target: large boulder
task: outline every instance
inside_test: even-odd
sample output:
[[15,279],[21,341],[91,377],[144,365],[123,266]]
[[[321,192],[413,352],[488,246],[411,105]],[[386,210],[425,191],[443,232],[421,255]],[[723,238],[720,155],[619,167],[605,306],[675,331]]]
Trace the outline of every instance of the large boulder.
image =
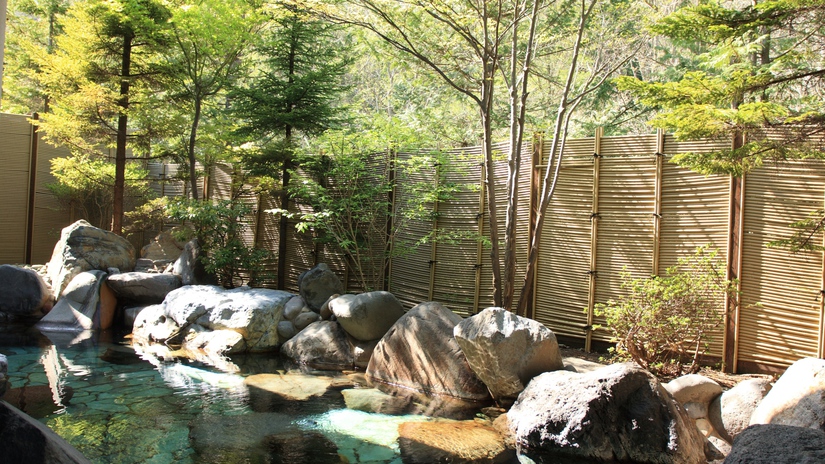
[[48,311],[52,306],[54,300],[51,289],[39,274],[33,270],[10,265],[0,265],[0,312],[16,316],[31,316],[40,314],[41,310]]
[[817,464],[825,462],[825,432],[804,427],[797,427],[785,425],[770,424],[768,425],[754,425],[747,428],[735,439],[731,450],[724,462],[726,464]]
[[355,362],[352,345],[348,342],[347,334],[337,322],[331,321],[319,321],[311,324],[303,330],[281,346],[280,353],[295,362],[301,364],[305,364],[317,369],[326,369],[337,370],[352,369]]
[[[226,354],[241,351],[267,351],[275,349],[283,342],[278,335],[277,326],[281,319],[284,305],[294,295],[283,291],[244,287],[228,290],[215,286],[185,286],[170,292],[162,304],[145,308],[137,315],[133,329],[133,338],[144,341],[173,344],[180,344],[183,348],[200,349],[215,354]],[[209,332],[225,331],[240,333],[243,342],[231,340],[227,333],[210,338]],[[214,337],[214,346],[209,345]]]
[[345,331],[358,340],[365,341],[377,340],[384,336],[390,328],[404,313],[403,304],[392,294],[385,291],[376,291],[355,295],[351,294],[343,295],[329,302],[329,308]]
[[78,331],[94,329],[109,329],[112,324],[117,303],[115,295],[105,283],[106,273],[98,270],[94,270],[80,273],[66,286],[57,303],[52,310],[37,323],[37,327],[45,331]]
[[331,295],[344,293],[344,286],[336,274],[324,263],[320,263],[311,269],[301,274],[298,279],[299,292],[308,306],[315,311],[320,311],[321,308]]
[[555,335],[539,322],[518,316],[502,308],[487,308],[478,314],[463,320],[454,328],[454,335],[471,368],[488,387],[493,397],[497,399],[516,398],[530,380],[539,374],[564,368],[563,362]]
[[367,378],[378,385],[398,386],[432,394],[440,394],[468,400],[489,400],[489,393],[486,387],[472,370],[453,335],[453,330],[462,318],[437,302],[428,302],[417,305],[398,320],[376,346],[366,372]]
[[186,243],[179,257],[174,263],[172,273],[180,276],[183,286],[198,285],[217,285],[217,280],[215,276],[206,271],[202,257],[205,254],[196,238]]
[[825,360],[814,358],[803,358],[790,366],[756,408],[751,417],[750,424],[774,424],[813,428],[825,430]]
[[135,265],[136,255],[134,247],[128,240],[116,234],[93,226],[84,220],[80,220],[63,229],[59,240],[56,244],[50,261],[48,265],[48,276],[55,295],[60,295],[72,279],[82,272],[93,270],[101,270],[105,271],[111,268],[116,268],[122,271],[132,271]]
[[608,366],[595,371],[581,374],[562,370],[541,374],[531,381],[507,414],[510,428],[514,435],[519,451],[538,462],[576,462],[587,460],[602,462],[669,463],[705,463],[704,440],[685,412],[672,398],[652,374],[629,363]]
[[142,303],[147,305],[154,304],[158,304],[163,302],[167,294],[181,286],[182,282],[180,277],[172,274],[158,274],[138,272],[128,272],[109,276],[106,282],[119,298],[137,303]]
[[771,380],[767,379],[754,378],[741,381],[729,390],[724,392],[714,400],[710,404],[708,417],[715,431],[724,439],[731,443],[749,424],[754,411],[771,389]]

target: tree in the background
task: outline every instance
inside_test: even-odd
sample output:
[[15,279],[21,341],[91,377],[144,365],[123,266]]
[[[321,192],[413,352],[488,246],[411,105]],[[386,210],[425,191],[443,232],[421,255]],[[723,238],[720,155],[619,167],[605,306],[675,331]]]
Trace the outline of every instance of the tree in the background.
[[[341,79],[349,63],[338,43],[338,30],[331,25],[310,17],[295,5],[284,2],[273,13],[273,22],[270,28],[260,31],[263,36],[256,52],[256,72],[231,93],[231,99],[238,122],[237,134],[251,142],[243,161],[252,174],[281,180],[280,201],[282,210],[289,210],[289,184],[297,135],[316,135],[342,122],[343,113],[336,101],[345,89]],[[279,259],[278,286],[284,288],[287,218],[284,214],[279,223]]]
[[[477,108],[484,163],[486,167],[486,190],[495,306],[513,307],[515,292],[516,258],[515,247],[518,231],[515,214],[519,199],[517,181],[521,164],[521,149],[527,122],[528,99],[538,56],[548,53],[565,58],[556,61],[557,66],[543,71],[557,87],[551,154],[561,153],[571,115],[581,100],[594,91],[628,59],[626,55],[606,53],[600,42],[607,42],[604,36],[590,36],[591,20],[613,3],[599,0],[565,1],[544,0],[478,1],[466,2],[449,0],[397,2],[386,0],[353,0],[338,8],[322,1],[316,8],[326,16],[365,28],[439,78],[457,93],[472,101]],[[527,265],[527,275],[522,291],[530,291],[537,257],[537,242],[545,212],[555,189],[560,159],[554,156],[547,165],[540,200],[538,217]],[[493,135],[501,125],[508,127],[510,144],[504,157],[507,163],[505,226],[503,236],[500,232],[495,170],[497,154],[493,152]]]
[[241,56],[254,37],[253,33],[260,23],[260,18],[251,4],[244,0],[221,1],[215,0],[200,0],[193,3],[180,2],[174,9],[171,21],[171,43],[164,54],[166,58],[164,94],[177,109],[178,119],[187,122],[186,129],[177,134],[185,156],[180,156],[188,168],[191,198],[198,199],[196,163],[200,160],[207,169],[216,156],[198,156],[198,130],[206,112],[212,113],[209,123],[220,125],[224,120],[219,113],[225,113],[225,101],[217,102],[223,91],[235,80],[239,79],[242,68]]
[[47,98],[38,82],[37,75],[39,68],[36,57],[52,53],[56,37],[63,31],[57,17],[65,12],[72,2],[68,0],[9,0],[8,9],[3,79],[2,106],[3,111],[23,114],[46,111],[48,104]]
[[163,4],[155,0],[90,0],[76,3],[70,8],[61,23],[66,33],[59,37],[55,53],[41,57],[41,80],[51,101],[50,112],[42,115],[41,126],[49,141],[66,145],[76,153],[99,154],[102,147],[115,147],[115,176],[113,186],[111,231],[121,233],[122,225],[127,145],[135,139],[149,135],[137,128],[129,125],[129,117],[133,103],[140,102],[135,96],[151,92],[152,79],[157,76],[158,49],[164,45],[170,12]]
[[[705,174],[719,173],[740,176],[768,162],[798,159],[825,158],[825,12],[825,2],[806,0],[762,0],[746,6],[729,3],[705,2],[678,10],[656,25],[655,31],[687,47],[704,49],[696,68],[687,70],[680,78],[670,81],[652,82],[626,77],[618,81],[620,88],[627,89],[643,103],[659,111],[650,124],[672,131],[681,139],[713,138],[733,141],[730,148],[708,153],[685,153],[674,157],[673,162]],[[821,249],[814,239],[825,226],[825,212],[819,209],[808,218],[790,225],[797,230],[790,238],[774,241],[770,245],[789,247],[792,251]]]
[[653,29],[676,42],[705,49],[696,68],[688,70],[677,80],[656,82],[624,77],[618,81],[621,88],[629,90],[645,104],[660,111],[650,124],[672,131],[681,139],[716,138],[741,141],[729,149],[711,153],[678,155],[673,161],[700,172],[741,175],[769,160],[776,160],[824,157],[825,109],[822,102],[825,95],[825,3],[806,0],[763,0],[743,7],[727,3],[705,2],[681,9],[663,19]]

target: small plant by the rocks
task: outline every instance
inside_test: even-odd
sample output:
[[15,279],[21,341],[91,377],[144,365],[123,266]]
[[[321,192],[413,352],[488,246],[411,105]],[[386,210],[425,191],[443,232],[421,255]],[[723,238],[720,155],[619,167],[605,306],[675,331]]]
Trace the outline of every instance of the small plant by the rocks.
[[713,337],[724,321],[723,306],[726,297],[736,302],[736,282],[725,279],[725,265],[717,250],[699,246],[693,255],[679,260],[677,265],[667,269],[665,275],[646,278],[633,278],[626,269],[621,275],[623,281],[621,287],[628,293],[616,300],[596,304],[594,314],[605,317],[605,326],[612,334],[612,341],[616,344],[613,353],[621,360],[632,360],[659,376],[682,375],[686,364],[689,372],[698,372],[700,359],[708,350]]
[[[239,200],[222,200],[215,202],[179,199],[168,202],[167,213],[169,217],[190,227],[188,233],[195,236],[205,253],[202,261],[207,272],[215,275],[220,285],[226,288],[233,288],[239,283],[246,283],[251,286],[258,284],[264,275],[264,266],[267,260],[271,258],[271,253],[265,249],[249,246],[243,242],[243,232],[247,226],[243,220],[251,211],[251,206]],[[178,235],[178,238],[189,238]]]

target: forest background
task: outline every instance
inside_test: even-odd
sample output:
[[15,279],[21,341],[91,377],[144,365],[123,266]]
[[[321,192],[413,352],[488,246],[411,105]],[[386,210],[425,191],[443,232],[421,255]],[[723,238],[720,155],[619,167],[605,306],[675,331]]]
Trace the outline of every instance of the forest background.
[[[618,0],[288,1],[275,2],[202,0],[198,2],[146,0],[8,0],[1,111],[39,115],[38,125],[50,141],[71,147],[74,156],[54,164],[55,192],[69,198],[95,183],[111,194],[110,228],[122,233],[124,205],[125,190],[145,188],[141,161],[165,158],[182,164],[192,200],[199,200],[197,179],[217,163],[241,164],[260,188],[287,201],[310,179],[289,182],[299,166],[330,172],[328,161],[389,152],[480,145],[489,177],[493,161],[508,161],[507,210],[496,211],[492,181],[488,177],[490,238],[496,306],[512,307],[514,291],[516,185],[523,137],[545,133],[553,154],[562,153],[567,136],[591,135],[598,126],[608,135],[649,132],[651,124],[685,138],[722,138],[735,140],[730,150],[679,157],[676,161],[701,172],[740,175],[772,159],[823,157],[822,147],[812,143],[823,130],[823,62],[825,43],[825,3],[820,0],[782,0],[706,2]],[[541,223],[554,191],[562,158],[554,155],[544,169],[536,224],[531,224],[534,245],[540,240]],[[810,248],[809,237],[822,226],[822,212],[815,212],[791,245]],[[530,291],[536,246],[530,252],[522,292]],[[507,152],[493,151],[494,140],[509,140]],[[775,143],[759,134],[782,132],[782,143]],[[115,150],[114,163],[108,161],[109,149]],[[499,234],[499,216],[506,218]]]

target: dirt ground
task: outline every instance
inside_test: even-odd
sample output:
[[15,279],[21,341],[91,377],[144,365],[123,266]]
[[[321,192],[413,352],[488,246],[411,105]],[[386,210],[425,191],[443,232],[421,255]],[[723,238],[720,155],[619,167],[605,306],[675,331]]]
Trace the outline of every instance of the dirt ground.
[[[726,390],[729,389],[741,381],[750,378],[767,378],[775,380],[776,376],[764,374],[730,374],[721,372],[720,370],[709,367],[703,367],[698,373],[715,381]],[[573,357],[589,361],[606,365],[611,364],[610,355],[605,353],[591,352],[586,352],[582,349],[569,347],[564,345],[560,345],[560,350],[562,358],[569,357]],[[661,379],[663,383],[672,379]]]

